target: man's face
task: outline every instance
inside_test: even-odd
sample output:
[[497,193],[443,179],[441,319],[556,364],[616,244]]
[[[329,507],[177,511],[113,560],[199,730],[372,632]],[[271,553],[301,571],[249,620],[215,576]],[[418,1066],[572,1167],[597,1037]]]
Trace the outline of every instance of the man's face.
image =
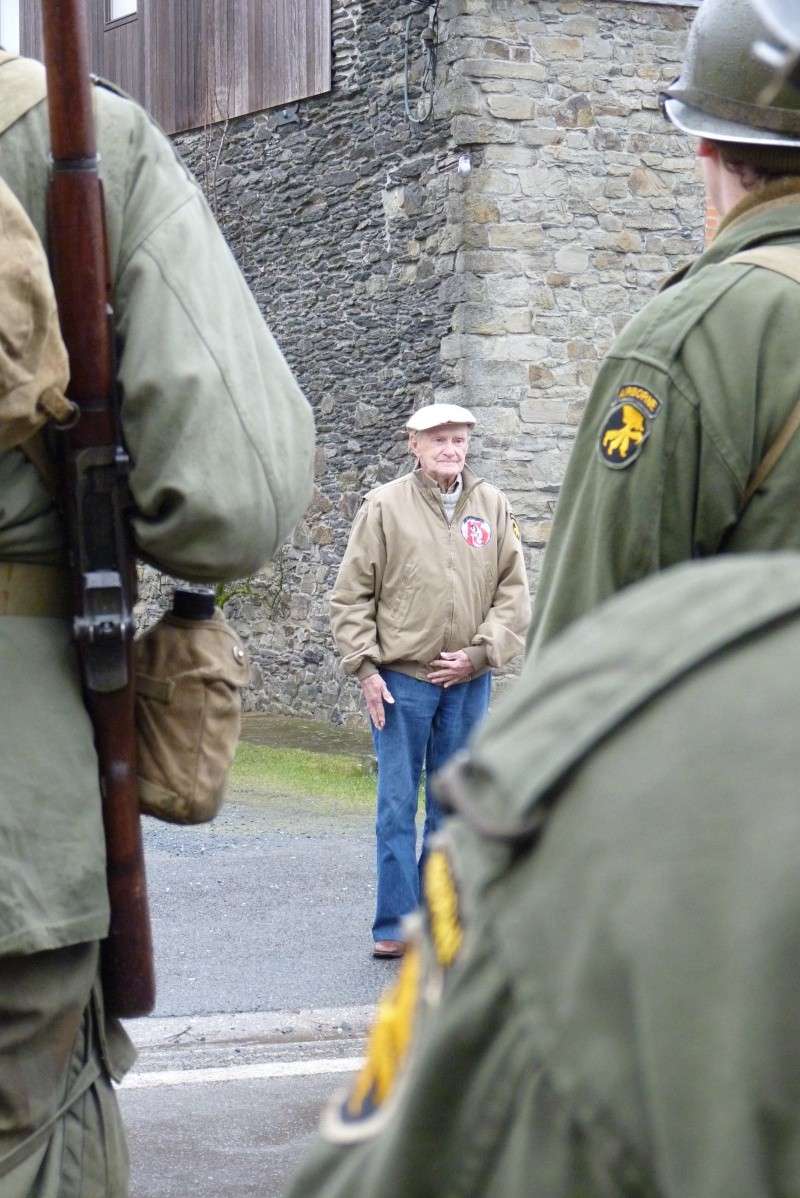
[[428,430],[411,433],[409,442],[411,451],[417,458],[421,469],[424,474],[439,481],[452,481],[460,474],[464,466],[469,443],[469,425],[446,424]]

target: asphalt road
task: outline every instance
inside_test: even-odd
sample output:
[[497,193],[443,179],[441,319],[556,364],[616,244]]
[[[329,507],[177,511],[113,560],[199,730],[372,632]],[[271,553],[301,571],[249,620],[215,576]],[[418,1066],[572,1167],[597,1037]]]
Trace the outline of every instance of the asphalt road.
[[333,1012],[307,1012],[300,1014],[224,1016],[140,1021],[133,1029],[141,1052],[137,1066],[118,1093],[128,1133],[132,1165],[131,1198],[231,1198],[280,1198],[314,1136],[320,1110],[334,1091],[349,1083],[364,1051],[364,1033],[372,1015],[372,1008],[346,1008]]
[[179,828],[146,819],[145,847],[157,968],[157,1016],[244,1011],[263,1011],[373,1003],[387,976],[387,964],[370,958],[374,886],[374,813],[330,805],[322,810],[299,797],[229,803],[213,823],[195,828]]
[[300,798],[243,799],[240,795],[210,826],[181,829],[146,820],[145,845],[156,957],[158,995],[155,1015],[127,1025],[140,1051],[139,1061],[120,1090],[132,1161],[131,1198],[279,1198],[312,1139],[323,1103],[351,1078],[361,1058],[376,999],[396,972],[396,962],[374,961],[370,955],[374,873],[373,813],[344,805],[321,808]]

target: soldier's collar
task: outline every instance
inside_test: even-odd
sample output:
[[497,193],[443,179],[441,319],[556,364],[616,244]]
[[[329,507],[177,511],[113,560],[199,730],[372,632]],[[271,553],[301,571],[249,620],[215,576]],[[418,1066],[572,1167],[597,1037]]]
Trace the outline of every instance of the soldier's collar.
[[[539,834],[562,790],[563,781],[591,752],[634,714],[717,654],[775,624],[800,613],[800,567],[797,553],[773,553],[761,555],[732,555],[701,563],[684,564],[624,590],[593,613],[574,623],[540,654],[527,659],[521,675],[493,711],[468,753],[457,754],[434,779],[434,791],[445,809],[458,813],[482,836],[509,843],[527,840]],[[620,651],[620,635],[627,629],[637,630]]]
[[717,237],[725,231],[735,226],[741,221],[750,218],[756,209],[759,215],[797,204],[800,200],[800,178],[780,179],[760,187],[749,193],[732,208],[720,222],[717,232]]

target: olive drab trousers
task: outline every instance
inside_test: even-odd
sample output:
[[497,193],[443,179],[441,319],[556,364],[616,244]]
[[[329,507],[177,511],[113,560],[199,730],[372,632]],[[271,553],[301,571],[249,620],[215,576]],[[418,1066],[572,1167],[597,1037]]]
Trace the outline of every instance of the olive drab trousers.
[[120,1114],[107,1069],[104,1021],[97,982],[99,947],[96,941],[31,955],[0,958],[0,1193],[5,1198],[126,1198],[128,1191],[128,1156]]

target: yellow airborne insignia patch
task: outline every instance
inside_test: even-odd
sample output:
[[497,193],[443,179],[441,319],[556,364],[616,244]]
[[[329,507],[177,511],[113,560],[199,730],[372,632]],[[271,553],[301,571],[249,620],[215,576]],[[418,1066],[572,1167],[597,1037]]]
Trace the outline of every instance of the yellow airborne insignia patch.
[[621,469],[629,466],[639,457],[650,432],[649,423],[639,408],[633,404],[616,402],[601,429],[598,448],[602,461],[611,468]]
[[445,852],[437,848],[429,854],[425,867],[424,878],[424,893],[429,919],[430,932],[437,961],[444,968],[449,968],[458,956],[463,940],[463,931],[460,920],[458,896],[449,860]]
[[366,1059],[349,1094],[337,1096],[323,1116],[320,1127],[323,1137],[338,1143],[354,1142],[366,1138],[378,1131],[383,1122],[384,1106],[392,1095],[409,1053],[419,997],[421,972],[421,956],[418,944],[409,944],[403,957],[397,979],[379,1000],[376,1019],[369,1038]]
[[598,447],[599,456],[606,465],[615,469],[622,469],[632,464],[640,455],[650,433],[651,421],[655,419],[661,408],[661,401],[646,388],[636,385],[626,385],[619,389],[608,416],[601,429]]

